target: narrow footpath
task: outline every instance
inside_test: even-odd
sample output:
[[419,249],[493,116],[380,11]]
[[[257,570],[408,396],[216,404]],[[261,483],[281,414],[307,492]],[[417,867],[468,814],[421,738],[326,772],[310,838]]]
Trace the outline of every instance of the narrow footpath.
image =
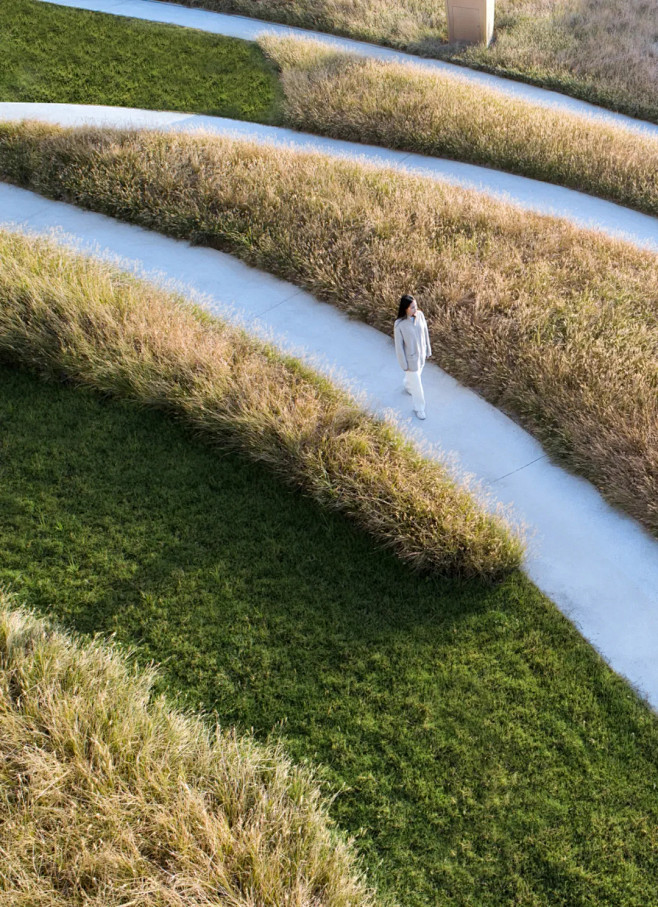
[[126,17],[196,29],[210,33],[255,42],[262,34],[291,35],[314,39],[352,53],[391,62],[405,63],[458,77],[540,105],[588,116],[638,131],[658,136],[658,125],[635,119],[556,92],[438,60],[420,57],[374,44],[242,16],[225,14],[153,0],[41,0],[56,5],[107,13]]
[[237,322],[248,321],[251,328],[361,395],[372,411],[391,414],[409,437],[427,448],[428,455],[439,455],[439,448],[456,458],[460,468],[475,476],[494,501],[510,507],[528,528],[529,542],[523,569],[542,591],[563,611],[617,672],[624,676],[657,709],[658,703],[658,542],[631,520],[609,507],[591,485],[552,464],[536,441],[504,415],[430,363],[424,372],[428,418],[422,425],[412,418],[409,398],[404,393],[391,339],[374,329],[354,321],[300,289],[254,269],[228,255],[175,240],[0,183],[0,227],[46,234],[55,229],[58,241],[88,254],[111,259],[164,286],[175,287],[217,315]]
[[288,129],[217,117],[104,106],[18,102],[0,102],[0,121],[16,121],[32,119],[64,126],[90,126],[158,130],[192,133],[200,131],[303,151],[316,151],[325,155],[386,166],[477,191],[540,214],[562,217],[581,227],[592,229],[658,252],[658,218],[616,204],[575,190],[488,168],[412,153],[317,136]]

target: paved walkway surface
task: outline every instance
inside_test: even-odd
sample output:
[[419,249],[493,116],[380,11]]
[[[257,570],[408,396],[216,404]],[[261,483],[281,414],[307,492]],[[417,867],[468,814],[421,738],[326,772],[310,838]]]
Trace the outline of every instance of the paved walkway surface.
[[550,463],[538,443],[505,416],[430,363],[424,373],[428,419],[420,424],[411,415],[409,398],[404,393],[391,339],[366,325],[351,320],[292,285],[255,270],[228,255],[174,240],[0,183],[0,225],[42,233],[61,228],[60,241],[91,254],[112,258],[160,283],[171,282],[218,315],[242,322],[365,396],[368,405],[376,412],[392,412],[403,431],[415,440],[440,447],[456,456],[461,468],[475,475],[495,500],[510,507],[529,528],[529,545],[524,567],[529,576],[577,626],[616,671],[622,674],[658,709],[658,543],[633,521],[610,508],[592,486]]
[[554,107],[568,112],[587,115],[658,136],[658,125],[647,123],[555,92],[441,61],[423,58],[365,42],[348,39],[236,15],[229,15],[152,0],[43,0],[58,5],[109,13],[122,16],[189,27],[215,34],[255,41],[265,33],[309,37],[360,55],[390,61],[403,62],[462,78],[544,106]]
[[171,130],[182,132],[205,131],[220,135],[240,137],[260,143],[310,151],[319,151],[327,155],[365,161],[419,174],[426,177],[477,190],[539,213],[565,217],[574,223],[658,251],[658,219],[607,201],[577,191],[488,168],[372,146],[321,137],[281,128],[216,117],[103,106],[14,102],[0,102],[0,121],[30,118],[66,126],[90,125]]

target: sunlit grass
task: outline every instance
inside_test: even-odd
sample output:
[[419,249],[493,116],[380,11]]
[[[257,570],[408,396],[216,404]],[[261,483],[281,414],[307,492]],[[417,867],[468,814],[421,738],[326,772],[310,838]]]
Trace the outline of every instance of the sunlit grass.
[[259,42],[282,71],[285,122],[304,131],[479,164],[588,192],[652,214],[658,214],[658,139],[586,117],[549,109],[505,94],[467,80],[457,74],[431,73],[410,65],[395,64],[338,53],[319,42],[268,36]]
[[445,3],[432,0],[262,0],[182,0],[186,5],[242,14],[390,45],[419,54],[445,58],[534,83],[657,123],[658,119],[658,59],[655,3],[639,0],[495,0],[495,41],[487,48],[480,46],[465,48],[448,45]]

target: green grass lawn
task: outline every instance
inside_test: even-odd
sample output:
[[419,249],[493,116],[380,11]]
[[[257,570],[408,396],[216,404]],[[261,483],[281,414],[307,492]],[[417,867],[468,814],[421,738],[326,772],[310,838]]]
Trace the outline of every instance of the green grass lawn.
[[277,74],[256,45],[243,41],[167,26],[84,11],[52,6],[30,0],[2,0],[0,39],[0,100],[15,101],[101,104],[161,110],[187,111],[274,123],[278,116],[280,92]]
[[0,582],[10,585],[26,602],[83,632],[114,632],[122,643],[138,645],[141,658],[163,662],[165,681],[191,705],[217,711],[223,723],[283,737],[292,757],[321,765],[332,791],[345,787],[332,811],[343,827],[357,834],[374,880],[403,905],[649,905],[658,884],[657,721],[626,686],[612,674],[557,611],[518,573],[497,587],[443,582],[414,574],[347,523],[277,484],[265,470],[206,448],[164,416],[0,368]]

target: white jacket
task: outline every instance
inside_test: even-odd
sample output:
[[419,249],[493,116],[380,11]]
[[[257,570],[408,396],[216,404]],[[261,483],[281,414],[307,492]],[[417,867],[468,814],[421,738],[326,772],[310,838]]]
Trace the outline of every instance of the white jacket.
[[397,359],[402,369],[406,371],[419,371],[423,368],[426,358],[432,355],[429,334],[426,319],[421,311],[417,311],[416,316],[397,319],[394,326],[395,347]]

